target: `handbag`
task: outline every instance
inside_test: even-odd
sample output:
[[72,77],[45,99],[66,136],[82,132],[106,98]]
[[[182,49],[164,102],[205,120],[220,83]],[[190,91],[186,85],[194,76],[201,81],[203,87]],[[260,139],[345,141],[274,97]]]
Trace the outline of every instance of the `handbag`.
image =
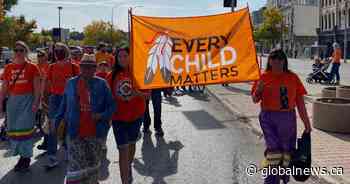
[[[24,68],[21,68],[20,72],[17,74],[11,86],[10,85],[8,91],[14,87],[16,83],[19,78],[19,77],[23,72],[25,68],[27,63],[25,62],[24,66],[22,67]],[[3,112],[6,112],[7,106],[8,97],[6,96],[3,100],[2,106],[3,108]]]
[[[310,169],[311,171],[311,161],[312,163],[311,156],[311,134],[309,133],[303,133],[302,137],[297,139],[297,149],[292,156],[291,164],[291,168],[293,168],[297,170],[305,171],[305,169]],[[307,180],[307,179],[311,176],[304,173],[299,172],[295,172],[293,176],[294,179],[299,182],[303,182]]]

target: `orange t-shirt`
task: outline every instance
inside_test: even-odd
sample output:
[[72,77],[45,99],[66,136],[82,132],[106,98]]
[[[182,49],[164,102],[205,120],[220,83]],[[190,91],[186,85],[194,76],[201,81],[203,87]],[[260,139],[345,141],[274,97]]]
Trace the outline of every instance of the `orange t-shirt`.
[[107,78],[108,72],[97,72],[96,75],[97,76],[106,80]]
[[132,122],[139,118],[144,114],[146,106],[145,105],[145,97],[141,96],[135,95],[135,91],[132,82],[130,74],[127,72],[119,72],[116,76],[112,86],[112,72],[107,76],[107,80],[112,90],[113,97],[116,102],[117,108],[116,112],[114,112],[112,119],[113,120],[121,121],[126,122]]
[[[261,75],[261,80],[263,81],[264,85],[261,98],[261,104],[262,110],[271,111],[290,111],[295,109],[296,105],[296,100],[298,96],[302,96],[307,94],[306,90],[297,75],[291,72],[279,74],[274,74],[271,72],[267,72]],[[257,86],[257,82],[254,83],[252,90],[252,94],[254,94],[256,90]]]
[[333,63],[340,63],[341,58],[342,54],[342,52],[340,48],[336,48],[338,49],[335,49],[332,55],[333,59]]
[[80,65],[80,62],[82,61],[73,59],[72,58],[71,63],[78,65]]
[[80,107],[80,117],[79,132],[79,136],[82,137],[89,137],[96,136],[96,123],[93,121],[92,116],[92,111],[91,107],[90,94],[85,84],[82,80],[78,80],[78,92]]
[[[40,77],[40,73],[38,67],[34,64],[28,62],[25,64],[18,64],[12,63],[5,66],[4,72],[2,78],[3,80],[8,82],[8,91],[10,95],[21,95],[31,93],[33,93],[34,86],[33,84],[35,77]],[[19,75],[17,80],[15,84],[14,85],[14,81],[17,76],[18,75]],[[20,73],[22,69],[23,69],[22,73]],[[22,68],[25,67],[24,69]]]
[[37,64],[38,68],[40,72],[40,74],[42,78],[46,78],[48,73],[49,68],[49,64],[47,63],[43,64]]
[[97,52],[95,55],[97,64],[98,64],[103,61],[107,61],[109,65],[109,67],[113,67],[115,60],[113,59],[115,59],[113,55],[107,53]]
[[63,62],[65,63],[55,63],[50,65],[48,73],[48,81],[51,85],[50,92],[53,94],[59,95],[63,95],[65,86],[67,81],[72,77],[79,75],[80,71],[79,70],[79,66],[76,65],[68,62]]

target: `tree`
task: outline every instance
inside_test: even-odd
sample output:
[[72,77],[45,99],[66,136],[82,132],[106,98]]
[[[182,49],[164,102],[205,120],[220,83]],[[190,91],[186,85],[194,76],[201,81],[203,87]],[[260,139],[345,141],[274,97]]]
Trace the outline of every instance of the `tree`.
[[0,0],[0,22],[1,24],[4,20],[6,13],[11,10],[12,7],[17,4],[17,0]]
[[122,31],[118,30],[114,27],[112,28],[111,24],[108,23],[103,21],[93,21],[91,24],[87,25],[84,29],[84,36],[85,36],[83,41],[85,45],[96,45],[100,42],[113,43],[111,44],[115,45],[126,39],[125,35]]
[[13,47],[13,46],[17,40],[21,40],[26,42],[30,41],[31,36],[33,32],[36,27],[36,21],[32,20],[31,21],[27,21],[24,16],[19,16],[21,17],[5,17],[4,21],[0,24],[0,46],[6,46]]
[[72,40],[79,41],[83,40],[85,36],[84,37],[84,33],[79,32],[75,31],[73,32],[71,32],[70,35],[70,39]]
[[2,0],[4,1],[4,5],[2,6],[4,6],[4,10],[6,11],[10,11],[12,7],[18,3],[18,0]]
[[287,29],[285,25],[283,25],[283,16],[281,12],[278,8],[268,8],[266,9],[265,9],[263,14],[264,18],[264,22],[263,23],[259,28],[254,31],[254,35],[255,41],[262,42],[263,42],[269,45],[275,47],[276,43],[280,40],[281,40],[282,34],[287,31]]

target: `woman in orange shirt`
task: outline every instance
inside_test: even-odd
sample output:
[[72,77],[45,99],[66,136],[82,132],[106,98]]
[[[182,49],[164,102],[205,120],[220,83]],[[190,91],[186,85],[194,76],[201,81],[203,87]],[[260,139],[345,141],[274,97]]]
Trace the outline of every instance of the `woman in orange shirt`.
[[[13,156],[19,155],[20,157],[14,169],[16,171],[25,171],[29,168],[33,151],[34,139],[33,141],[35,118],[35,113],[37,112],[40,101],[40,75],[37,66],[29,62],[27,55],[30,51],[27,45],[21,41],[17,41],[15,47],[15,55],[12,63],[5,66],[3,77],[3,83],[0,98],[1,105],[5,96],[9,96],[7,103],[7,133],[10,139],[10,145]],[[2,105],[0,110],[2,113]]]
[[132,81],[131,74],[129,71],[129,64],[130,60],[129,55],[129,47],[121,48],[117,51],[116,60],[112,73],[108,75],[107,80],[112,90],[113,97],[116,103],[117,109],[114,113],[112,119],[113,132],[118,146],[121,178],[123,184],[127,184],[132,182],[132,163],[135,155],[136,143],[139,133],[145,110],[145,94],[138,91],[134,88]]
[[[273,50],[268,57],[268,62],[266,72],[262,75],[260,80],[253,85],[252,92],[252,98],[255,103],[260,103],[261,107],[261,112],[259,116],[260,125],[263,131],[266,145],[264,167],[288,167],[291,159],[291,153],[295,150],[297,135],[297,121],[295,108],[297,108],[305,127],[305,133],[310,133],[311,127],[305,105],[303,96],[306,94],[306,90],[297,75],[288,69],[288,63],[286,54],[281,50]],[[281,176],[277,175],[269,175],[265,180],[265,184],[279,184],[281,179],[287,184],[290,178],[286,175]]]
[[[47,115],[48,107],[48,93],[49,91],[47,87],[46,82],[48,71],[49,69],[48,56],[47,52],[44,50],[39,50],[37,53],[37,61],[38,61],[37,65],[40,73],[41,93],[41,102],[40,109],[42,109],[42,111],[40,112],[46,112],[43,114]],[[41,150],[46,150],[47,148],[47,136],[49,135],[45,135],[44,138],[44,140],[42,144],[37,146],[38,149]],[[36,118],[41,118],[38,112],[39,117]]]
[[50,128],[50,132],[48,138],[48,145],[47,149],[48,155],[48,159],[47,170],[55,167],[59,164],[56,156],[57,148],[57,137],[56,133],[58,125],[53,122],[56,116],[63,97],[65,87],[67,82],[73,77],[79,75],[80,71],[78,66],[70,62],[70,50],[65,44],[61,43],[56,43],[54,49],[54,54],[57,62],[50,65],[47,78],[47,83],[50,90],[49,103],[49,109],[48,116],[50,123],[49,122]]

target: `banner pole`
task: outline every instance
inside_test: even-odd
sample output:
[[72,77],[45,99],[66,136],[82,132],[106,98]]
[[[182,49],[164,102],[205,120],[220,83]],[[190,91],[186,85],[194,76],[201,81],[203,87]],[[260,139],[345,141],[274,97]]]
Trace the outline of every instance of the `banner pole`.
[[131,40],[131,19],[130,21],[132,14],[132,10],[131,6],[128,10],[128,25],[129,39],[129,43]]
[[235,8],[234,5],[234,1],[236,0],[231,0],[231,12],[232,12],[236,11],[233,9]]

